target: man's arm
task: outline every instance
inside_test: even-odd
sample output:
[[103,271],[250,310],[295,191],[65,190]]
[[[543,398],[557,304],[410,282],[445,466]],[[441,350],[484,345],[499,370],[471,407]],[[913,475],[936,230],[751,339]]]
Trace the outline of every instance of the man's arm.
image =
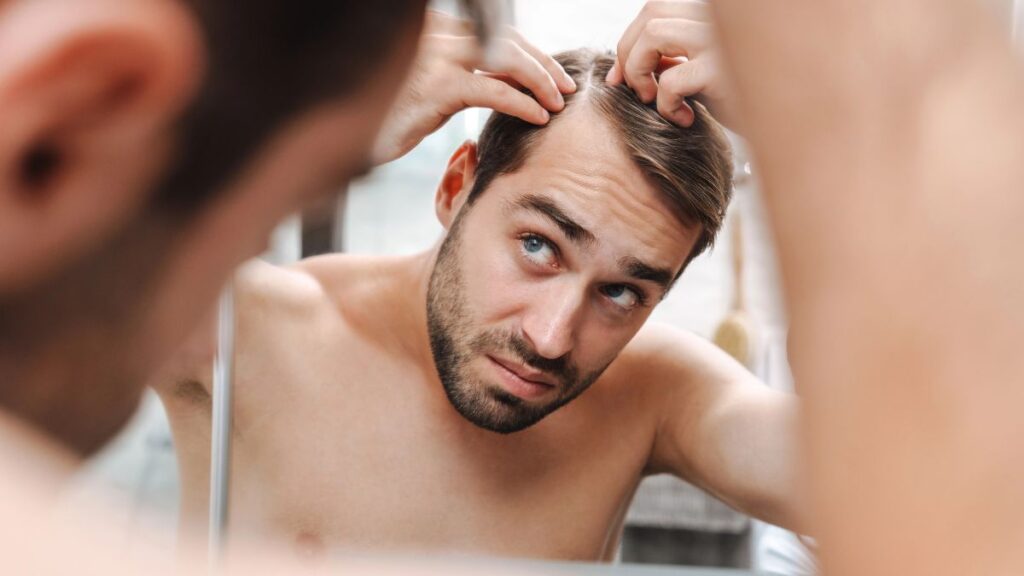
[[715,1],[725,51],[740,93],[742,115],[761,173],[778,240],[793,328],[793,367],[806,402],[807,440],[817,528],[821,536],[824,567],[830,574],[1019,574],[1024,572],[1024,457],[1020,425],[1024,394],[1024,271],[1021,252],[1024,241],[1024,71],[1012,57],[1005,31],[989,20],[983,2],[913,0],[848,2],[844,0]]
[[650,326],[637,341],[644,381],[653,383],[657,391],[658,425],[649,467],[650,472],[670,472],[701,487],[737,509],[771,523],[794,528],[799,525],[801,491],[797,489],[796,434],[799,407],[795,397],[768,388],[725,353],[697,336],[662,326]]

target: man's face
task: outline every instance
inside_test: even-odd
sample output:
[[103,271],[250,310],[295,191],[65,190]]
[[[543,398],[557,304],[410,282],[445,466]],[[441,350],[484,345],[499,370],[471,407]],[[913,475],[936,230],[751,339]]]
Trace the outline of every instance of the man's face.
[[593,384],[643,324],[667,290],[696,241],[700,230],[684,227],[618,143],[618,139],[604,119],[584,104],[568,113],[544,133],[519,171],[499,177],[470,205],[463,206],[440,250],[428,293],[428,321],[435,363],[450,401],[463,416],[482,428],[508,434],[529,427],[582,393]]

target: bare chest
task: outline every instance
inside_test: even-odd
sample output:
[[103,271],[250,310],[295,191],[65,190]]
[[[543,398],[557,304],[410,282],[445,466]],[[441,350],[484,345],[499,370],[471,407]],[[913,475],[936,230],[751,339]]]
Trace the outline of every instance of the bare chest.
[[[366,348],[333,355],[317,354],[313,363],[308,355],[301,364],[283,358],[273,365],[239,375],[251,384],[239,383],[240,423],[235,445],[233,524],[264,534],[330,548],[436,550],[533,557],[600,560],[614,553],[623,515],[646,463],[647,438],[641,426],[629,427],[614,415],[595,413],[601,403],[589,402],[586,395],[527,431],[503,436],[479,429],[462,419],[422,373],[402,362]],[[262,393],[265,398],[244,400],[241,395]]]

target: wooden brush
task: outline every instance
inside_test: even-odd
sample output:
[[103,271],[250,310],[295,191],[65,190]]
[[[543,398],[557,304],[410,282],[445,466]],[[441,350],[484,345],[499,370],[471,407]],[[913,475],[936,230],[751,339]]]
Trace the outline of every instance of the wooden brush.
[[732,230],[732,258],[734,282],[734,293],[730,311],[716,329],[713,340],[716,345],[748,368],[752,368],[754,357],[755,330],[753,322],[746,309],[744,290],[744,264],[743,233],[740,215],[737,210],[733,215]]

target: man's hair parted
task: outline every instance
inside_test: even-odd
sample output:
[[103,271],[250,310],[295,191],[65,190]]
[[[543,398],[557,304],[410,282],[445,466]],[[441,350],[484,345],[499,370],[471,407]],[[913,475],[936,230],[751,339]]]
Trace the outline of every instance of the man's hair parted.
[[[663,118],[653,105],[644,104],[626,84],[610,86],[604,80],[616,59],[611,52],[581,49],[556,54],[555,58],[578,85],[577,91],[565,96],[566,105],[563,112],[553,115],[547,126],[557,123],[559,116],[583,102],[589,102],[605,117],[618,133],[622,144],[638,167],[663,194],[686,226],[700,226],[702,232],[687,259],[687,263],[712,245],[723,223],[727,206],[731,200],[733,167],[731,147],[725,132],[700,103],[688,99],[695,112],[695,121],[690,128],[681,128]],[[545,126],[538,126],[505,114],[493,113],[479,137],[478,164],[475,181],[468,200],[470,204],[498,177],[520,169],[536,141],[544,132]]]

